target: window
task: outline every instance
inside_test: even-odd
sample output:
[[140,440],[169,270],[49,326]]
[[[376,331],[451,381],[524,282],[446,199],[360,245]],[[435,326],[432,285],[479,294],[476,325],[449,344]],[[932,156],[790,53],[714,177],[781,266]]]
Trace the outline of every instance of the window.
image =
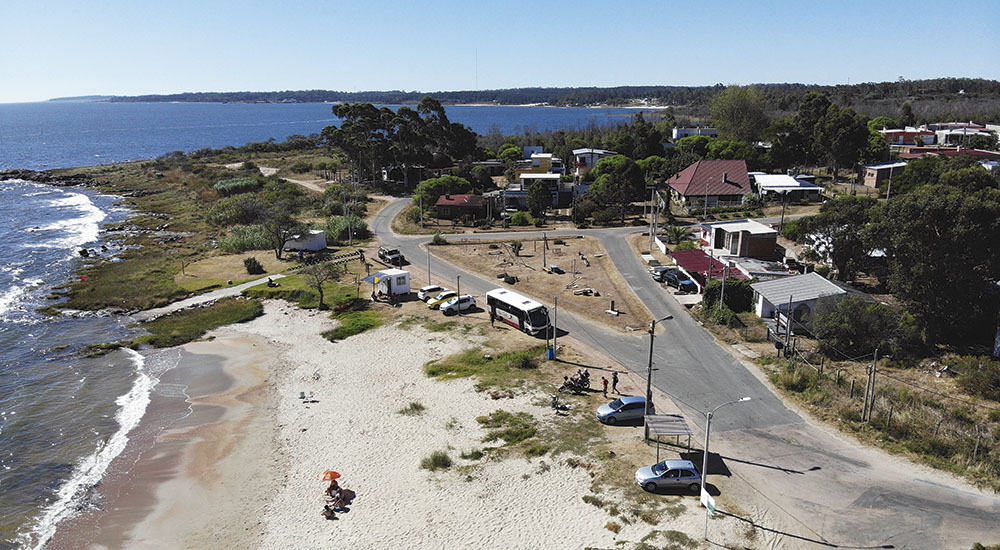
[[680,477],[681,472],[680,470],[672,469],[674,470],[669,470],[664,477],[668,478],[669,479],[675,479]]
[[400,276],[396,278],[396,285],[398,286],[402,286],[406,284],[406,277],[404,276]]

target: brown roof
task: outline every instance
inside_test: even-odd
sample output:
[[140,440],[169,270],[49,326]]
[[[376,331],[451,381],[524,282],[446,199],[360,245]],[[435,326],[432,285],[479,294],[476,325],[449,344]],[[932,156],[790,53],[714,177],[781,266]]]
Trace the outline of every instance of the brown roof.
[[477,208],[484,206],[484,200],[481,195],[465,194],[452,194],[448,195],[441,195],[436,202],[436,206],[460,206]]
[[726,195],[742,195],[750,192],[750,183],[745,160],[700,160],[691,165],[667,181],[668,185],[683,196]]

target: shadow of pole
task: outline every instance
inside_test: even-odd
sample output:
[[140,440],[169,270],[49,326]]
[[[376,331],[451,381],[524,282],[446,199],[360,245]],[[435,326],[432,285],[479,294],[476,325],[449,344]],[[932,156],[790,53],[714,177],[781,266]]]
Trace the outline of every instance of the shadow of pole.
[[[865,546],[843,545],[836,544],[825,540],[806,537],[807,536],[797,535],[761,525],[756,523],[751,519],[742,517],[716,508],[716,513],[722,515],[747,523],[755,529],[757,529],[782,536],[812,543],[823,547],[859,550],[876,549],[892,549],[896,547],[890,544]],[[733,548],[723,544],[708,540],[709,544],[723,548]]]

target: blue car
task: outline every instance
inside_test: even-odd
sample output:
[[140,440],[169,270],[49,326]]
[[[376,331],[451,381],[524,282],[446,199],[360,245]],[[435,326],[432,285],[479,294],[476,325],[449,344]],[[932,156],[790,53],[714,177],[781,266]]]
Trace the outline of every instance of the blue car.
[[[645,411],[645,405],[646,401],[645,397],[639,396],[623,396],[615,400],[599,407],[596,414],[597,418],[600,422],[612,425],[622,421],[642,419]],[[649,414],[655,414],[654,406],[650,402],[649,409]]]
[[695,282],[679,271],[669,271],[662,274],[662,281],[668,286],[677,288],[679,291],[684,292],[693,293],[697,292],[697,286]]

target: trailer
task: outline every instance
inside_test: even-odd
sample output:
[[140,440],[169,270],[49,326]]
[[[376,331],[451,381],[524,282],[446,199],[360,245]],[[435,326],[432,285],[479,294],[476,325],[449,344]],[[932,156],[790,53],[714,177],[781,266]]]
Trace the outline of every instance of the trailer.
[[386,269],[371,274],[362,281],[373,284],[372,295],[377,299],[381,298],[395,301],[410,294],[410,272],[405,270],[395,269]]
[[324,230],[308,230],[305,233],[293,236],[292,240],[288,241],[284,248],[289,251],[319,251],[323,250],[327,247],[327,243]]

